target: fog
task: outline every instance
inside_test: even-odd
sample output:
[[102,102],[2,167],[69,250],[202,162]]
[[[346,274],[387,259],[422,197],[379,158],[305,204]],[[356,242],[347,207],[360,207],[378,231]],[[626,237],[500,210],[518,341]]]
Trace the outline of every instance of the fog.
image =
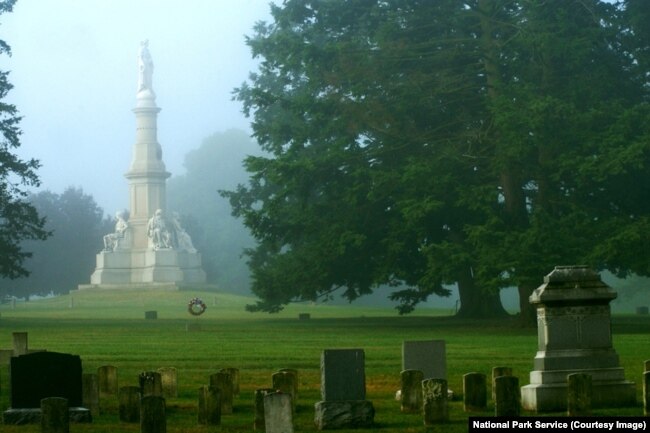
[[117,209],[128,207],[128,184],[123,175],[129,167],[135,134],[134,106],[137,81],[137,58],[141,41],[147,39],[154,64],[153,85],[161,111],[158,118],[158,136],[167,170],[174,175],[183,173],[183,158],[187,152],[199,146],[203,138],[215,132],[235,128],[251,130],[239,103],[232,100],[232,90],[243,82],[256,65],[245,42],[245,35],[252,35],[255,22],[270,19],[269,0],[239,0],[232,2],[205,0],[188,0],[181,3],[169,0],[18,0],[13,12],[0,15],[0,38],[12,47],[12,56],[0,56],[0,69],[12,71],[8,79],[14,86],[5,101],[15,104],[23,117],[20,157],[39,159],[42,165],[38,172],[44,189],[60,192],[67,186],[80,186],[110,215]]

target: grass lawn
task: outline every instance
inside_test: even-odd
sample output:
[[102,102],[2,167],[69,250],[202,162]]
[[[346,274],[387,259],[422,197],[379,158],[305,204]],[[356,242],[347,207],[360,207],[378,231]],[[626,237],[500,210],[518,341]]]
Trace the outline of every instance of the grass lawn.
[[[179,397],[167,401],[167,432],[252,432],[254,389],[270,387],[272,374],[280,368],[298,368],[300,380],[298,408],[294,421],[296,433],[314,431],[313,406],[320,398],[320,353],[325,348],[360,348],[365,350],[367,398],[373,402],[376,411],[374,431],[385,432],[422,432],[422,415],[402,415],[394,395],[399,386],[402,340],[446,339],[449,388],[456,392],[456,398],[450,404],[450,423],[440,427],[439,431],[466,432],[468,415],[462,410],[462,375],[473,370],[489,375],[493,366],[511,366],[521,385],[527,384],[537,346],[536,329],[520,328],[514,320],[487,322],[461,321],[448,316],[449,311],[422,310],[402,318],[392,309],[303,304],[291,306],[277,315],[244,312],[244,305],[252,300],[233,295],[193,292],[155,292],[142,290],[132,292],[110,291],[86,291],[50,299],[0,306],[0,348],[10,348],[12,331],[28,331],[30,347],[81,355],[85,373],[95,373],[98,367],[108,364],[118,366],[119,386],[136,385],[138,372],[171,366],[178,369]],[[235,401],[235,414],[222,416],[222,425],[217,428],[196,425],[198,387],[207,384],[211,374],[224,367],[240,368],[241,394]],[[628,380],[636,382],[640,402],[643,361],[650,358],[650,316],[614,316],[613,325],[614,343]],[[103,398],[101,404],[103,412],[91,425],[72,424],[71,432],[139,432],[139,425],[119,423],[116,398]],[[200,296],[208,306],[206,313],[195,319],[186,312],[187,301],[194,296]],[[9,407],[7,366],[0,367],[0,410]],[[595,411],[597,415],[643,415],[640,403],[636,407]],[[40,432],[40,426],[2,426],[2,432]],[[157,310],[159,320],[144,320],[144,311]],[[310,313],[311,320],[298,320],[298,313]],[[188,323],[199,326],[200,330],[186,331]],[[488,411],[477,415],[491,416],[493,409],[490,400]]]

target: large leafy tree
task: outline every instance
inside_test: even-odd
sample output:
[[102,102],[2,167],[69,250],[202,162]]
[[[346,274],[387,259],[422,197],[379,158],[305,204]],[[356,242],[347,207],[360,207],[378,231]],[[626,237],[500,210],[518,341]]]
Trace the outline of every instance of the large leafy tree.
[[[502,314],[497,290],[508,285],[518,285],[523,299],[553,265],[579,262],[603,266],[625,248],[623,243],[602,248],[594,240],[615,237],[617,218],[629,217],[631,209],[616,215],[622,200],[610,183],[620,172],[643,174],[647,144],[642,130],[631,121],[645,117],[644,89],[628,50],[622,49],[619,10],[600,1],[560,1],[538,2],[494,0],[428,2],[412,0],[386,1],[288,1],[273,10],[274,24],[259,24],[249,42],[254,54],[262,58],[260,69],[236,93],[252,117],[255,136],[271,157],[249,158],[250,183],[229,194],[236,215],[243,216],[259,244],[249,252],[254,291],[262,300],[253,308],[274,311],[294,299],[315,299],[341,287],[349,300],[370,292],[378,283],[399,286],[393,294],[404,313],[432,294],[445,295],[444,283],[458,282],[462,315],[475,316]],[[622,129],[639,140],[634,151],[617,134]],[[614,172],[599,163],[613,157]]]
[[[36,172],[39,166],[38,161],[33,159],[24,160],[17,156],[15,152],[20,145],[19,139],[21,132],[19,127],[20,117],[15,106],[4,101],[12,86],[8,80],[9,71],[0,71],[0,276],[11,278],[25,276],[29,273],[24,266],[24,261],[30,256],[30,252],[25,250],[22,245],[22,241],[28,239],[45,239],[48,233],[43,227],[44,222],[35,209],[26,199],[28,193],[27,187],[39,185],[39,181]],[[0,14],[12,11],[15,0],[0,1]],[[0,39],[0,54],[10,55],[11,51],[8,44]]]

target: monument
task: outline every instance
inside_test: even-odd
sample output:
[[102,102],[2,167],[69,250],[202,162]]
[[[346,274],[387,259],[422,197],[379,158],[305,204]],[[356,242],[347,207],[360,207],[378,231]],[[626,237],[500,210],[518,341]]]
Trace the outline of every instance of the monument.
[[201,257],[194,247],[190,237],[182,227],[178,215],[174,213],[171,219],[166,211],[166,179],[171,175],[166,170],[162,157],[162,149],[157,139],[157,116],[160,111],[156,104],[156,96],[152,86],[153,64],[147,42],[143,41],[138,58],[138,82],[134,112],[136,120],[136,136],[130,168],[125,175],[129,184],[129,200],[130,210],[117,211],[115,231],[104,236],[104,249],[96,255],[96,268],[90,279],[90,284],[80,285],[78,289],[103,288],[148,288],[177,289],[185,285],[205,284],[206,276],[201,266]]
[[544,284],[537,288],[530,297],[530,302],[537,307],[538,335],[538,350],[534,360],[534,370],[530,372],[530,384],[520,389],[523,409],[539,412],[567,410],[567,376],[574,373],[584,373],[592,376],[592,407],[617,407],[634,405],[636,401],[635,383],[625,380],[624,372],[612,343],[610,311],[609,303],[616,297],[616,293],[602,281],[597,273],[588,267],[578,266],[558,266],[544,278]]

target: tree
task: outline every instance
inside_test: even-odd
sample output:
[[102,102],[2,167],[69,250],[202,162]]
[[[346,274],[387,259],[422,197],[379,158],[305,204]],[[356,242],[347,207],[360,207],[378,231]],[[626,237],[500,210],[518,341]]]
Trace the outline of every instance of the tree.
[[633,158],[645,153],[644,133],[638,128],[626,131],[639,139],[633,152],[613,132],[632,123],[625,117],[644,118],[644,88],[633,71],[633,61],[619,43],[621,24],[615,7],[598,1],[553,1],[541,3],[509,0],[376,2],[377,1],[288,1],[272,10],[274,24],[259,24],[249,43],[254,55],[264,58],[259,69],[236,93],[253,119],[254,135],[270,156],[247,159],[250,183],[228,194],[235,214],[242,217],[259,244],[249,252],[254,291],[261,299],[253,309],[276,311],[294,299],[317,299],[341,287],[350,301],[383,283],[401,287],[390,296],[401,301],[401,312],[407,312],[432,294],[445,295],[444,283],[458,282],[462,315],[476,317],[503,314],[497,293],[503,286],[518,285],[523,300],[553,266],[562,263],[587,263],[601,266],[624,247],[601,249],[593,240],[612,238],[617,217],[611,210],[623,203],[609,183],[616,176],[596,163],[616,155],[612,150],[627,150],[614,160],[619,170],[642,173],[647,161]]
[[[39,181],[36,172],[40,164],[36,159],[22,160],[14,152],[20,145],[19,139],[21,132],[19,127],[20,117],[14,105],[2,102],[13,87],[8,80],[9,71],[0,71],[0,253],[0,277],[15,278],[28,275],[28,271],[24,266],[24,262],[31,254],[22,248],[22,241],[30,239],[39,240],[45,239],[49,233],[43,228],[44,222],[33,207],[25,199],[28,194],[26,188],[32,186],[39,186]],[[0,14],[12,11],[15,0],[0,1]],[[8,44],[0,39],[0,54],[10,55],[11,51]]]
[[44,242],[24,241],[22,247],[33,255],[24,263],[30,277],[14,280],[0,280],[0,288],[6,293],[24,296],[32,294],[65,293],[88,280],[95,267],[96,254],[103,248],[103,235],[113,231],[114,222],[103,217],[103,210],[98,207],[92,196],[86,194],[79,188],[69,187],[61,194],[44,191],[29,196],[29,202],[46,221],[45,228],[53,235]]

